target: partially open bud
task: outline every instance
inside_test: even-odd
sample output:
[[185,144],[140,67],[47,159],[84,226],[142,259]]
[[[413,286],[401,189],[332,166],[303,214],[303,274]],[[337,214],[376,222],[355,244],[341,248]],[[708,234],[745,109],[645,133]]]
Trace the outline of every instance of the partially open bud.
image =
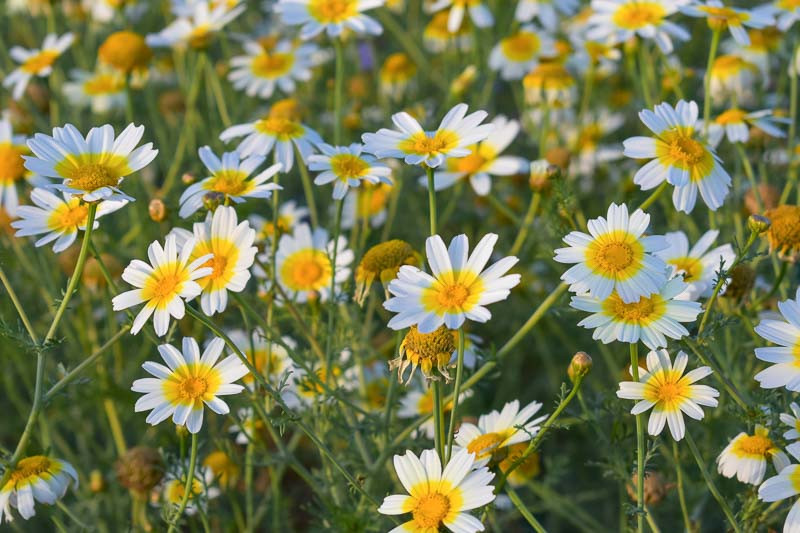
[[188,185],[192,184],[195,180],[195,176],[189,172],[185,173],[181,176],[181,180],[183,184]]
[[146,499],[148,493],[162,480],[164,473],[164,463],[157,450],[143,446],[137,446],[127,451],[115,464],[115,471],[120,484],[127,488],[142,499]]
[[558,174],[558,168],[552,165],[545,159],[540,159],[530,163],[529,184],[533,191],[541,192],[550,188],[552,178]]
[[[660,473],[652,471],[645,471],[644,480],[644,501],[645,505],[655,505],[662,501],[666,496],[672,485],[667,483],[663,476]],[[636,493],[637,475],[635,470],[631,477],[631,481],[626,486],[627,493],[632,500],[636,500]]]
[[215,211],[218,206],[222,205],[225,199],[225,195],[221,193],[214,191],[206,193],[203,197],[203,205],[207,210],[212,212]]
[[151,219],[156,222],[161,222],[165,220],[167,216],[167,209],[165,204],[163,200],[158,198],[153,198],[150,202],[148,206],[148,212]]
[[760,234],[770,229],[771,225],[770,219],[766,217],[761,215],[753,214],[748,217],[748,228],[752,233]]
[[591,369],[593,362],[591,356],[584,352],[580,351],[575,354],[572,359],[568,368],[568,375],[571,381],[575,382],[579,378],[581,378],[587,375]]

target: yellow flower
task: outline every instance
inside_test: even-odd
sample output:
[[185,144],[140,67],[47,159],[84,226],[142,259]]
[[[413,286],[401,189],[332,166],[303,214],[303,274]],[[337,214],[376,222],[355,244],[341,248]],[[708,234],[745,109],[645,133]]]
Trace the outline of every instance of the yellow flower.
[[779,258],[786,261],[795,262],[800,254],[800,206],[786,205],[782,205],[766,211],[765,216],[770,220],[771,224],[766,234],[769,243],[771,252],[777,252]]
[[134,32],[125,30],[116,32],[108,36],[98,49],[98,57],[100,61],[117,69],[127,74],[136,71],[146,70],[152,57],[152,51],[145,41],[144,37]]
[[380,279],[381,283],[385,284],[395,278],[399,269],[403,265],[416,265],[420,262],[418,255],[409,244],[404,241],[395,239],[374,246],[367,251],[356,269],[355,276],[356,283],[355,298],[359,305],[363,305],[369,289],[376,278]]
[[430,334],[420,333],[416,325],[410,327],[400,346],[398,357],[389,362],[390,371],[398,368],[398,381],[402,383],[406,369],[411,365],[412,371],[405,383],[410,383],[418,365],[427,379],[434,380],[440,379],[432,373],[434,368],[449,382],[450,378],[447,367],[453,353],[456,349],[456,343],[452,332],[445,326],[441,326]]

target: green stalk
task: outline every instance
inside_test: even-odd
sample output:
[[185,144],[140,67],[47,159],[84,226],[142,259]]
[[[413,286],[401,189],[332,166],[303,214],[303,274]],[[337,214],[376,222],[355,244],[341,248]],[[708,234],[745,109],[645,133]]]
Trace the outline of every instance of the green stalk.
[[342,141],[342,106],[343,94],[344,72],[344,54],[341,39],[335,38],[333,42],[335,53],[335,79],[334,102],[334,144],[338,146]]
[[510,250],[509,255],[514,256],[520,251],[527,237],[529,230],[532,226],[533,222],[541,200],[541,193],[537,191],[533,193],[533,194],[525,216],[521,224],[517,235]]
[[[787,182],[782,192],[778,205],[784,204],[788,200],[789,195],[797,180],[797,165],[795,161],[795,145],[797,126],[798,94],[798,74],[793,67],[790,71],[790,104],[789,113],[790,123],[787,142],[787,153],[789,165],[789,174]],[[790,61],[794,61],[800,48],[800,41],[796,41]]]
[[339,239],[341,228],[341,222],[343,211],[344,199],[336,200],[337,204],[333,237],[333,248],[331,262],[331,277],[329,301],[329,310],[327,328],[326,348],[325,352],[326,356],[326,379],[329,384],[331,383],[333,374],[332,370],[333,360],[332,341],[334,334],[334,317],[336,313],[337,304],[336,299],[336,276],[337,272],[336,267]]
[[[644,506],[644,475],[645,443],[643,421],[643,414],[638,414],[635,418],[636,424],[637,446],[637,484],[636,488],[637,504],[637,532],[642,533],[644,528],[644,517],[646,513]],[[630,344],[631,375],[635,382],[639,382],[638,342]]]
[[448,431],[446,438],[446,455],[443,464],[447,463],[451,457],[455,428],[455,424],[460,393],[464,362],[464,356],[466,339],[466,335],[462,326],[458,331],[458,343],[457,360],[456,375],[453,393],[453,407],[450,414],[450,419]]
[[639,209],[643,211],[650,207],[660,196],[664,190],[668,187],[669,184],[666,180],[660,184],[650,195],[637,209]]
[[14,306],[18,313],[21,320],[33,343],[38,345],[38,339],[34,329],[20,301],[1,266],[0,267],[0,279],[10,298]]
[[674,460],[676,475],[676,485],[684,526],[687,533],[692,532],[692,525],[685,496],[682,467],[681,469],[679,452],[677,442],[673,441],[672,444],[672,453]]
[[434,407],[433,411],[435,430],[434,440],[437,453],[442,461],[444,462],[444,420],[441,381],[438,379],[432,382],[434,401]]
[[427,176],[428,188],[429,213],[430,225],[430,236],[436,235],[437,227],[437,217],[436,194],[434,186],[434,169],[426,165],[425,166]]
[[523,517],[534,530],[538,533],[546,533],[546,530],[526,507],[515,490],[508,485],[505,490],[511,501]]
[[319,227],[319,218],[314,197],[314,190],[309,173],[302,155],[296,145],[294,146],[295,156],[295,162],[298,167],[301,176],[301,180],[308,207],[313,228]]
[[178,522],[186,509],[189,499],[193,492],[194,480],[194,475],[197,458],[198,438],[196,433],[191,434],[191,448],[189,462],[189,468],[184,486],[184,490],[181,502],[174,517],[169,526],[168,533],[172,533],[176,530]]
[[743,147],[742,143],[736,142],[738,143],[733,143],[739,156],[743,166],[743,169],[752,189],[759,213],[763,213],[764,206],[753,169]]
[[712,36],[704,82],[704,97],[703,120],[703,137],[708,138],[708,127],[710,123],[711,107],[711,96],[710,92],[711,78],[711,72],[720,40],[721,33],[721,29],[713,29]]

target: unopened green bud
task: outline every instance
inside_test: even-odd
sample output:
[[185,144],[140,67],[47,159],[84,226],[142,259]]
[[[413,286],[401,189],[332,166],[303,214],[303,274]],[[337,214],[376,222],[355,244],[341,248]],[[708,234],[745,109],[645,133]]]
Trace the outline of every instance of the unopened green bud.
[[593,362],[591,356],[584,352],[580,351],[575,354],[572,359],[568,368],[568,375],[571,381],[574,382],[579,378],[581,378],[588,374],[591,369]]
[[748,217],[748,227],[750,231],[754,233],[759,234],[763,233],[769,229],[771,225],[771,221],[766,217],[761,215],[753,214]]

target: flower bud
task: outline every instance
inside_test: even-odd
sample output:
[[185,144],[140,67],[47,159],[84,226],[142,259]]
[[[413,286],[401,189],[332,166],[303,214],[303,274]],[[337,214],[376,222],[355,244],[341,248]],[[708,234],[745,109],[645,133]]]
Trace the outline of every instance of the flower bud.
[[753,214],[748,217],[748,223],[747,221],[748,228],[752,233],[760,234],[770,229],[771,223],[770,219],[766,217],[761,215]]
[[188,185],[192,184],[195,180],[195,176],[192,174],[187,172],[182,175],[181,180],[183,184]]
[[591,369],[593,362],[591,356],[584,352],[578,351],[573,357],[568,368],[568,375],[571,381],[575,382],[578,378],[582,378],[588,374]]
[[[645,505],[655,505],[662,501],[666,496],[668,491],[672,488],[671,484],[668,484],[664,478],[660,473],[653,471],[645,471],[644,480],[644,501]],[[627,493],[632,500],[636,500],[636,493],[637,475],[635,470],[631,476],[631,480],[626,486]]]
[[106,487],[105,481],[103,476],[100,470],[95,469],[90,472],[89,482],[90,490],[94,493],[98,493],[104,491]]
[[151,219],[155,222],[161,222],[165,220],[167,216],[167,209],[165,204],[163,200],[158,198],[153,198],[150,202],[148,206],[148,212]]
[[137,446],[127,451],[115,464],[115,471],[120,484],[129,489],[136,495],[144,499],[147,495],[161,480],[164,474],[164,465],[161,457],[157,450],[143,446]]

